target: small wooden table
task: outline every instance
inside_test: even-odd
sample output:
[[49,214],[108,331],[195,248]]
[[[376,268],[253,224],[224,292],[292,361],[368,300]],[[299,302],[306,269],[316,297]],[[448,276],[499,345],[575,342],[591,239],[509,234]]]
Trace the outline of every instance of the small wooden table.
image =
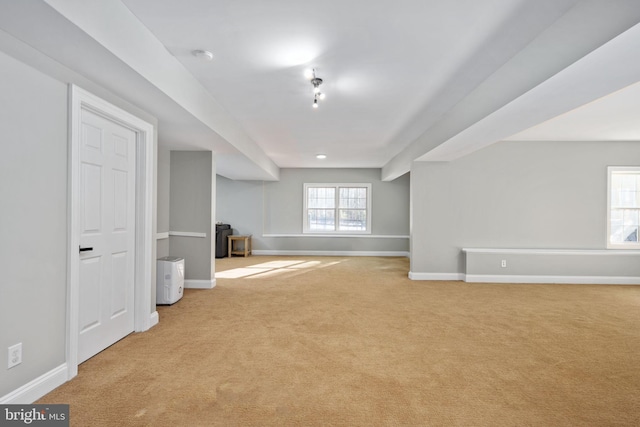
[[[228,256],[230,257],[233,255],[242,255],[246,257],[251,254],[251,239],[252,235],[228,235]],[[233,244],[239,241],[243,241],[244,243],[242,250],[237,249],[236,245]]]

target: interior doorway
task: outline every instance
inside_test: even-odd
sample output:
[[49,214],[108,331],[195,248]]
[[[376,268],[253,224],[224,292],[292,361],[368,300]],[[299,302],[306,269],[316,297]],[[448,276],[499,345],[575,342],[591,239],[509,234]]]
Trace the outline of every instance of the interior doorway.
[[[68,379],[77,375],[77,365],[92,355],[107,343],[116,341],[132,331],[145,331],[157,321],[157,313],[152,309],[153,251],[153,181],[154,131],[153,125],[72,84],[70,94],[69,209],[70,213],[68,258],[69,262],[67,353]],[[84,339],[80,336],[87,333],[96,343],[85,346]],[[113,165],[113,173],[103,174],[102,170]],[[105,146],[111,146],[111,154],[105,154]],[[110,134],[111,142],[107,143],[105,134]],[[105,240],[98,234],[109,234]],[[105,329],[101,326],[112,324]]]

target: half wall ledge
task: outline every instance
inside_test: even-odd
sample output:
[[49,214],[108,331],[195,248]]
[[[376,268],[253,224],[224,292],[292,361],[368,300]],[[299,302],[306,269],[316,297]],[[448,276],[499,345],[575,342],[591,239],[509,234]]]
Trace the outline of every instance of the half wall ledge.
[[504,249],[482,248],[462,248],[465,255],[465,267],[464,280],[468,282],[495,283],[538,283],[593,284],[640,285],[640,250],[602,250],[580,249]]

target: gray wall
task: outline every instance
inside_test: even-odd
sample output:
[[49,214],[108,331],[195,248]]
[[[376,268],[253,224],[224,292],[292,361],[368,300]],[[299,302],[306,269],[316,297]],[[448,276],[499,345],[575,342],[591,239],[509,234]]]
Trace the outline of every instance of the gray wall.
[[206,238],[170,236],[170,255],[185,258],[185,280],[213,280],[215,273],[215,252],[214,248],[215,240],[215,228],[212,214],[215,210],[216,175],[212,152],[199,151],[172,151],[170,158],[170,231],[185,232],[206,233]]
[[[463,248],[590,249],[606,249],[606,221],[607,165],[640,165],[640,144],[636,142],[500,142],[458,160],[445,163],[413,162],[411,174],[412,204],[411,273],[465,273]],[[630,261],[636,257],[624,257]]]
[[[408,174],[390,182],[380,181],[380,169],[281,169],[279,181],[260,182],[256,181],[234,181],[218,176],[216,221],[232,224],[235,234],[252,234],[253,248],[258,251],[284,252],[289,251],[354,252],[408,252],[408,240],[404,238],[356,237],[302,237],[303,201],[303,183],[372,183],[372,236],[409,236],[409,178]],[[286,234],[290,237],[268,237],[274,235]]]
[[[54,80],[0,52],[0,136],[2,151],[0,158],[0,204],[0,268],[3,273],[0,285],[0,397],[14,390],[65,362],[67,267],[67,85]],[[7,347],[19,342],[23,344],[23,363],[7,371]]]
[[[0,206],[0,267],[4,273],[0,286],[0,398],[65,363],[67,304],[68,171],[68,85],[0,52],[0,139],[3,152],[0,158]],[[86,81],[88,89],[117,106],[157,126],[157,119],[96,85]],[[23,363],[7,371],[7,347],[19,342],[23,343]],[[155,311],[155,286],[152,286],[149,304],[149,314]],[[150,274],[155,284],[155,267]],[[158,135],[154,134],[154,154]],[[151,227],[155,227],[155,213]]]
[[[157,177],[157,233],[166,233],[170,231],[169,227],[170,223],[169,219],[170,217],[170,152],[168,148],[158,147]],[[161,258],[169,255],[169,238],[157,240],[157,257]]]

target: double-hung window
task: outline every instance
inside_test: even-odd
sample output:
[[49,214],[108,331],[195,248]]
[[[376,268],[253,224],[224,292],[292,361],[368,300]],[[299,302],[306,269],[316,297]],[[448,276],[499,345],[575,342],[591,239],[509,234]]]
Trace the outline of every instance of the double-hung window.
[[607,244],[608,248],[635,249],[640,249],[639,231],[640,227],[640,167],[608,167],[608,228],[607,232],[608,240]]
[[303,233],[310,233],[345,234],[371,233],[371,184],[366,183],[348,184],[332,184],[306,183],[304,187]]

